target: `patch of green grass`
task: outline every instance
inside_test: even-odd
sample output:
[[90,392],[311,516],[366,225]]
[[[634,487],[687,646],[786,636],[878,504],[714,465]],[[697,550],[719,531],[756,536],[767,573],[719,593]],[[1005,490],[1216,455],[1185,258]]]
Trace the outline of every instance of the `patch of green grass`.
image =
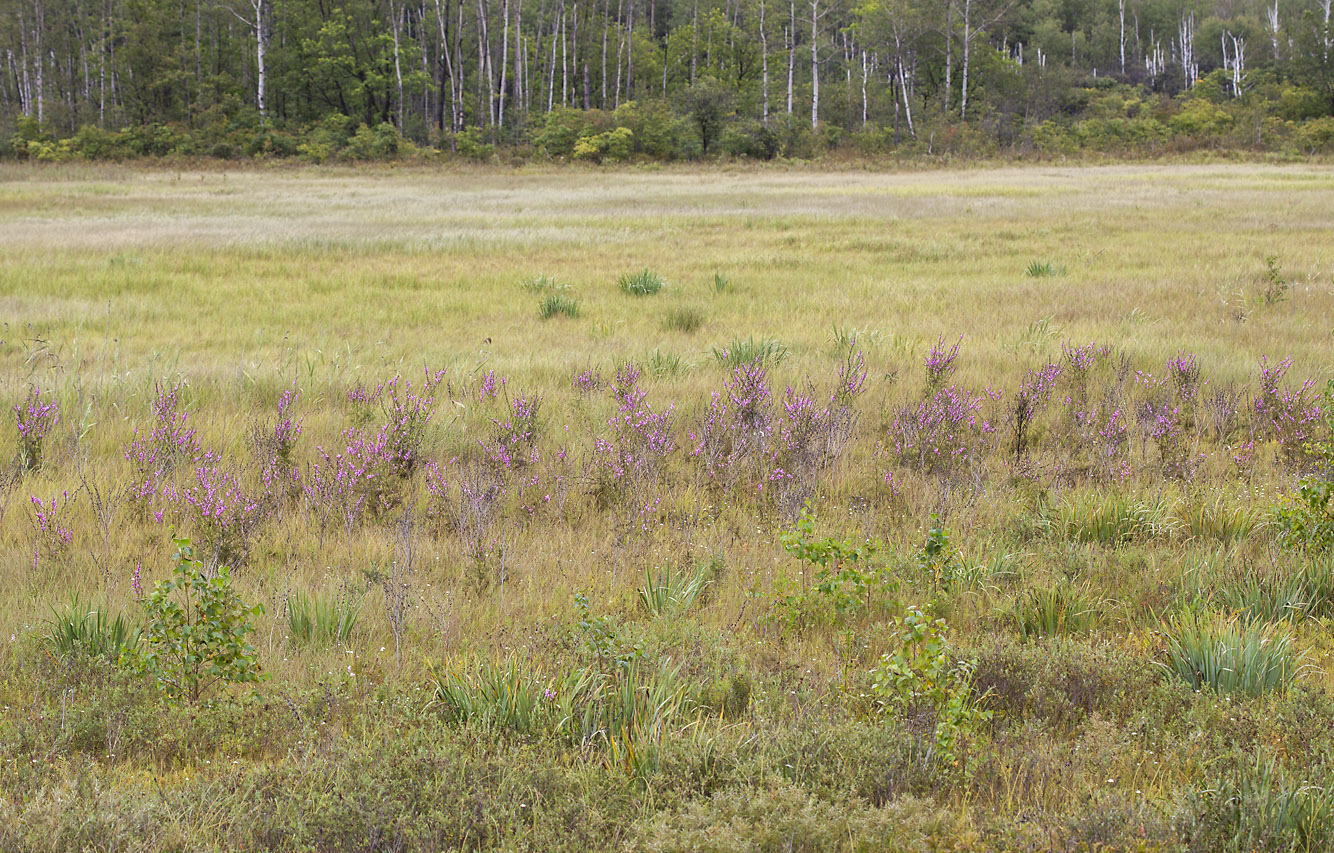
[[772,367],[776,366],[788,358],[789,350],[778,338],[768,338],[757,341],[752,337],[744,339],[735,339],[730,343],[722,347],[713,346],[712,351],[715,361],[729,369],[758,363],[763,366]]
[[638,272],[622,274],[618,280],[617,284],[622,293],[635,296],[643,296],[656,295],[668,284],[663,277],[650,269],[646,268]]
[[705,324],[705,311],[693,306],[670,308],[664,319],[664,328],[689,334],[695,332]]
[[1300,670],[1300,655],[1295,651],[1290,637],[1263,623],[1247,622],[1220,614],[1186,609],[1171,619],[1163,629],[1166,645],[1166,669],[1198,691],[1205,688],[1224,694],[1258,695],[1286,690]]
[[1022,594],[1016,602],[1011,612],[1011,618],[1022,637],[1030,638],[1070,635],[1086,632],[1094,624],[1097,614],[1097,605],[1088,599],[1086,592],[1068,583],[1059,583],[1050,587],[1030,590]]
[[580,312],[580,300],[562,293],[549,293],[543,298],[539,308],[539,314],[542,319],[550,319],[557,316],[562,316],[573,319],[578,317]]
[[363,605],[361,598],[345,593],[334,595],[308,595],[294,590],[287,597],[286,610],[289,635],[295,643],[305,645],[310,644],[324,646],[343,645],[348,643],[357,625]]
[[60,657],[67,658],[79,655],[103,659],[115,666],[125,652],[132,651],[140,641],[141,628],[122,612],[112,617],[106,607],[95,607],[76,596],[61,608],[52,607],[46,637],[49,648]]
[[1054,277],[1064,276],[1067,268],[1063,265],[1056,265],[1051,261],[1032,261],[1026,269],[1026,275],[1031,278]]

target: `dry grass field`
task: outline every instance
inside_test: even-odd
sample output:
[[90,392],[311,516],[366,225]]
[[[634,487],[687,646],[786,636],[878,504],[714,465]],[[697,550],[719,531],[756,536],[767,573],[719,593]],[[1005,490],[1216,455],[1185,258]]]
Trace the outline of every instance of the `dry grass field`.
[[[1334,169],[1325,166],[1135,165],[925,171],[288,169],[217,171],[0,165],[0,635],[0,847],[7,849],[709,849],[1320,850],[1334,843],[1334,680],[1327,672],[1334,604],[1329,508],[1300,503],[1330,477],[1334,329]],[[174,689],[152,590],[173,576],[174,536],[191,539],[202,579],[223,578],[247,606],[241,684],[208,675],[197,696]]]

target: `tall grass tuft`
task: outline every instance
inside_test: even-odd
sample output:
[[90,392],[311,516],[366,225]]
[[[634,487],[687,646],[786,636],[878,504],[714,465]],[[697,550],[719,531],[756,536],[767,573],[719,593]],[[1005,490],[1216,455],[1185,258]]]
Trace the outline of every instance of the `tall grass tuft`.
[[121,613],[111,618],[104,608],[94,608],[85,604],[76,595],[61,609],[53,608],[46,639],[53,652],[63,658],[70,658],[80,654],[95,658],[101,658],[115,665],[125,652],[133,650],[140,641],[140,628]]
[[1096,613],[1093,605],[1087,600],[1083,591],[1068,583],[1061,583],[1052,587],[1026,591],[1016,602],[1010,614],[1012,620],[1021,635],[1026,638],[1038,638],[1076,634],[1087,631],[1092,627]]
[[556,278],[543,274],[525,279],[520,286],[526,291],[536,294],[559,292],[566,290],[568,286],[560,282]]
[[711,349],[716,361],[729,369],[750,365],[758,362],[763,366],[773,367],[779,364],[789,356],[788,348],[776,338],[763,339],[757,342],[752,337],[744,340],[737,338],[724,348],[715,347]]
[[455,722],[478,724],[525,734],[534,730],[544,692],[537,679],[523,670],[515,658],[511,658],[503,664],[485,663],[474,666],[460,665],[441,668],[432,667],[430,678],[435,690],[431,705],[440,708]]
[[704,312],[699,308],[692,306],[671,308],[665,316],[663,324],[666,329],[688,333],[692,333],[696,331],[703,325],[705,318]]
[[1284,690],[1298,673],[1299,659],[1288,636],[1273,633],[1270,626],[1213,613],[1201,613],[1186,608],[1165,626],[1167,662],[1165,668],[1198,690],[1206,687],[1220,693],[1255,695]]
[[1180,531],[1182,524],[1173,517],[1171,502],[1163,500],[1144,502],[1128,495],[1097,495],[1071,496],[1054,508],[1048,507],[1039,511],[1039,525],[1055,538],[1113,546],[1135,541],[1170,538]]
[[1201,810],[1211,837],[1198,839],[1219,849],[1244,850],[1289,850],[1298,851],[1329,850],[1334,843],[1334,786],[1299,783],[1287,780],[1275,757],[1265,758],[1257,754],[1254,767],[1226,774],[1207,790],[1202,792],[1205,808]]
[[694,365],[675,354],[656,349],[646,354],[644,360],[644,369],[651,375],[657,378],[683,375],[691,370]]
[[658,273],[646,268],[638,272],[622,274],[618,280],[618,288],[627,295],[641,296],[654,295],[660,292],[667,283]]
[[1214,540],[1224,543],[1229,543],[1246,538],[1264,524],[1261,511],[1251,506],[1229,502],[1220,495],[1211,500],[1191,504],[1180,512],[1179,519],[1182,532],[1193,540]]
[[548,293],[542,300],[539,306],[539,316],[544,320],[559,316],[564,316],[572,319],[578,317],[580,312],[580,300],[564,293]]
[[287,596],[286,606],[289,635],[294,642],[302,645],[313,644],[327,646],[347,643],[357,624],[362,607],[362,601],[350,595],[310,596],[294,591]]
[[683,613],[689,610],[709,582],[703,575],[687,576],[679,573],[674,574],[670,568],[664,567],[655,575],[651,569],[646,571],[646,583],[638,591],[641,606],[649,615],[658,616],[667,613]]
[[1032,261],[1026,269],[1026,275],[1033,278],[1046,277],[1057,277],[1066,275],[1066,267],[1063,265],[1058,266],[1049,261],[1044,262],[1040,261]]

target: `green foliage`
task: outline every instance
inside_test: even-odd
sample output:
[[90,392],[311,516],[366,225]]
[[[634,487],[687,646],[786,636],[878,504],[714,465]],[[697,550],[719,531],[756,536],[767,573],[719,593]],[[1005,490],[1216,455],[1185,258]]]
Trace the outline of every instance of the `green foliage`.
[[731,291],[733,287],[728,277],[720,272],[715,272],[713,276],[712,287],[714,294],[719,295]]
[[63,659],[81,655],[102,659],[113,665],[119,664],[123,656],[132,655],[140,641],[140,629],[122,612],[111,618],[105,608],[95,608],[84,604],[76,595],[63,607],[58,609],[53,606],[45,640],[52,651]]
[[1186,609],[1170,620],[1163,630],[1166,642],[1166,669],[1197,690],[1208,688],[1220,693],[1255,695],[1286,689],[1299,670],[1299,658],[1293,648],[1291,639],[1258,622],[1244,622],[1235,617]]
[[134,666],[153,680],[172,702],[183,699],[194,704],[214,690],[228,684],[255,684],[263,678],[254,650],[246,638],[255,630],[251,620],[263,613],[263,605],[245,606],[233,590],[229,568],[221,566],[214,577],[207,576],[203,562],[196,560],[189,539],[176,539],[177,553],[172,579],[158,582],[144,602],[147,616],[142,648]]
[[289,635],[293,641],[301,645],[312,644],[325,646],[347,644],[357,624],[363,604],[362,599],[347,594],[326,596],[308,596],[295,590],[287,596],[286,604]]
[[623,126],[607,132],[582,136],[575,143],[572,154],[575,159],[592,161],[596,163],[609,162],[625,162],[634,154],[634,135],[631,129]]
[[868,540],[860,545],[830,537],[816,538],[815,521],[808,504],[804,507],[793,529],[780,535],[780,540],[787,552],[805,564],[800,590],[790,583],[780,584],[775,604],[775,618],[797,629],[823,624],[844,624],[852,619],[881,610],[895,610],[898,603],[891,597],[897,590],[897,584],[885,567],[871,566],[872,559],[880,548],[879,544]]
[[789,356],[789,349],[778,338],[768,338],[757,341],[751,337],[744,340],[735,339],[725,347],[713,347],[712,352],[716,361],[727,368],[732,369],[758,363],[762,366],[769,367],[777,366]]
[[1289,287],[1289,283],[1283,276],[1278,256],[1272,255],[1265,258],[1266,270],[1261,279],[1261,287],[1260,300],[1266,305],[1272,306],[1285,300]]
[[693,122],[698,133],[703,156],[707,156],[710,148],[718,139],[729,116],[733,114],[735,108],[734,93],[712,76],[706,76],[699,79],[694,85],[682,90],[679,99],[679,107]]
[[935,715],[935,728],[923,762],[929,765],[938,764],[947,768],[961,766],[963,746],[993,714],[981,707],[987,695],[977,696],[971,683],[977,662],[955,658],[946,639],[947,625],[943,619],[931,618],[916,607],[910,607],[898,623],[894,651],[882,655],[879,665],[873,672],[872,691],[884,713],[907,713],[923,706]]
[[456,134],[454,140],[455,150],[462,156],[468,159],[478,161],[486,161],[491,159],[494,154],[495,148],[494,144],[488,141],[486,131],[480,127],[468,127]]
[[957,547],[952,544],[949,529],[943,525],[938,515],[933,513],[931,517],[931,524],[922,547],[916,556],[918,569],[933,591],[950,589],[964,574],[964,565],[962,556]]
[[658,273],[646,268],[638,272],[622,274],[617,282],[619,290],[627,295],[640,296],[657,295],[667,283]]

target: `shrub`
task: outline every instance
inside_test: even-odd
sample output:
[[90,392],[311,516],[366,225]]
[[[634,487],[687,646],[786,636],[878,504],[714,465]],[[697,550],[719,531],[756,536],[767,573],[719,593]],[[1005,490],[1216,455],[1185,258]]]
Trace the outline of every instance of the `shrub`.
[[1317,552],[1329,550],[1334,544],[1334,381],[1330,381],[1326,387],[1321,414],[1324,428],[1321,439],[1308,444],[1305,449],[1314,461],[1314,470],[1300,481],[1297,494],[1289,498],[1287,504],[1278,510],[1278,519],[1282,530],[1281,540],[1286,546]]
[[977,665],[973,677],[973,688],[989,696],[989,706],[1017,725],[1039,722],[1063,730],[1073,730],[1095,714],[1117,720],[1139,711],[1145,694],[1160,680],[1160,669],[1145,666],[1142,657],[1105,640],[1051,636],[1041,643],[1025,642],[1013,637],[995,637],[976,648]]
[[1207,687],[1217,692],[1253,695],[1284,690],[1298,672],[1298,656],[1289,637],[1275,634],[1269,627],[1259,623],[1245,623],[1237,618],[1208,613],[1200,613],[1187,609],[1172,619],[1164,629],[1166,641],[1166,669],[1198,690]]
[[581,136],[575,144],[573,151],[574,158],[598,163],[607,162],[623,162],[629,159],[634,151],[634,132],[627,127],[620,127],[608,132]]
[[667,283],[658,273],[646,268],[639,272],[623,274],[618,280],[618,287],[624,293],[629,295],[640,296],[654,295],[660,292]]
[[212,578],[205,573],[203,562],[196,560],[189,539],[177,539],[176,562],[171,579],[159,582],[145,602],[148,620],[143,636],[143,648],[135,664],[142,673],[150,677],[172,702],[183,698],[193,705],[214,689],[228,684],[260,682],[262,675],[254,650],[245,637],[255,631],[251,619],[263,613],[263,605],[245,606],[233,590],[229,568],[222,566]]
[[923,706],[935,715],[935,727],[923,758],[924,765],[953,767],[962,761],[961,747],[993,713],[980,707],[987,694],[976,695],[972,683],[976,662],[955,658],[945,637],[947,627],[943,619],[929,617],[918,608],[912,606],[900,621],[896,639],[897,649],[882,656],[874,675],[872,690],[884,710],[906,713]]

